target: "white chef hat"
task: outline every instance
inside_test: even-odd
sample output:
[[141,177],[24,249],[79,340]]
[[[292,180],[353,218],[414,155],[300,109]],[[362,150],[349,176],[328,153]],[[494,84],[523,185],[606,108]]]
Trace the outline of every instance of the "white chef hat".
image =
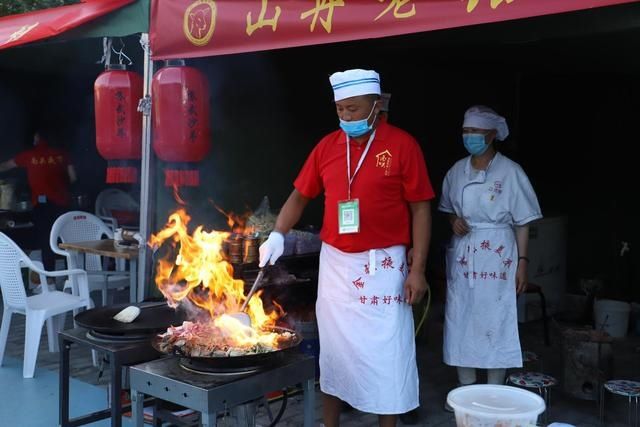
[[334,101],[338,101],[355,96],[374,94],[381,95],[379,74],[372,70],[352,69],[341,72],[336,72],[329,77],[334,93]]
[[497,133],[496,139],[502,141],[509,135],[509,129],[505,118],[497,114],[495,111],[488,107],[481,105],[471,106],[466,112],[464,116],[463,127],[467,127],[483,129],[495,129]]

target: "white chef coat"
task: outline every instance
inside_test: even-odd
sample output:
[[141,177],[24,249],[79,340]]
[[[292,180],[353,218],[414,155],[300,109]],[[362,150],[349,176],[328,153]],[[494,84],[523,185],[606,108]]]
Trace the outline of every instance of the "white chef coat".
[[465,219],[472,231],[461,237],[454,235],[447,250],[447,294],[443,350],[445,363],[456,366],[493,369],[523,366],[518,333],[515,280],[518,258],[514,226],[521,226],[542,217],[540,208],[534,191],[527,176],[519,165],[498,152],[485,171],[477,171],[471,165],[471,155],[459,161],[448,171],[444,181],[439,210]]

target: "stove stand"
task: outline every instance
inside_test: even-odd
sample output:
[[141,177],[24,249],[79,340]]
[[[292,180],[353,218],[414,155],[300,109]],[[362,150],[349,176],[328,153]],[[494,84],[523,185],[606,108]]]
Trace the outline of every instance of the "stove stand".
[[143,406],[144,396],[147,395],[189,408],[201,413],[201,426],[206,427],[215,427],[217,423],[217,413],[230,409],[231,415],[236,427],[255,427],[255,402],[270,392],[302,383],[304,395],[304,427],[312,427],[315,419],[315,358],[298,353],[290,353],[283,361],[264,370],[233,375],[213,375],[184,369],[179,363],[179,358],[171,357],[160,359],[130,367],[130,377],[133,419],[136,427],[144,427]]
[[[94,334],[83,327],[59,332],[60,353],[59,388],[59,427],[73,427],[88,424],[106,418],[111,418],[111,427],[122,427],[122,413],[129,409],[130,404],[123,407],[120,403],[122,386],[122,370],[130,365],[159,358],[159,353],[151,346],[150,337],[143,341],[137,339],[132,341],[122,340],[118,341],[110,340],[104,334],[98,339],[93,338]],[[111,382],[110,398],[111,404],[110,408],[72,419],[69,418],[70,358],[71,343],[104,353],[108,356],[110,366]]]

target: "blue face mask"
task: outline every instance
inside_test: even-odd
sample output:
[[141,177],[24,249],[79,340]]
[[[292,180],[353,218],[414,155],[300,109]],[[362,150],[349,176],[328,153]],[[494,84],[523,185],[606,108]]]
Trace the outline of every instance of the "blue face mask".
[[489,145],[485,143],[485,135],[477,133],[468,133],[463,135],[463,142],[465,147],[469,153],[473,156],[477,156],[481,155],[488,149]]
[[375,119],[373,120],[371,126],[368,122],[375,109],[376,104],[374,103],[373,107],[370,113],[367,118],[360,120],[350,121],[346,121],[339,119],[341,129],[350,137],[358,137],[362,136],[366,134],[372,130],[372,125],[375,121]]

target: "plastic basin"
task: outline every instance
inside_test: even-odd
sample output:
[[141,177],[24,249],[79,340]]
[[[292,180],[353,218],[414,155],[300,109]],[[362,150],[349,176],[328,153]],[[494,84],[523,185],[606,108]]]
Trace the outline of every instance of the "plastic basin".
[[539,415],[545,410],[545,402],[539,395],[523,389],[509,386],[483,384],[459,387],[449,392],[447,402],[455,410],[456,426],[461,427],[526,427],[535,426]]

